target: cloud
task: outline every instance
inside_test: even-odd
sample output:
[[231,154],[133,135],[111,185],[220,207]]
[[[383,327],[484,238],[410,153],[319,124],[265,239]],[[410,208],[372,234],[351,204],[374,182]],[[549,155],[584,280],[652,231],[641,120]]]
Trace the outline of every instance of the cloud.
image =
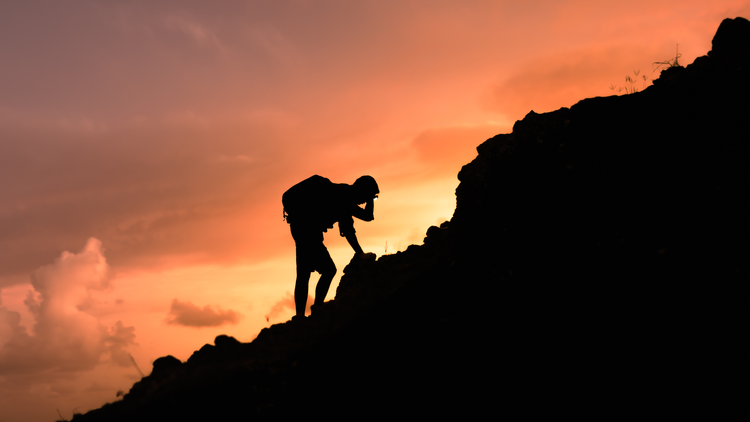
[[229,323],[230,324],[236,324],[242,315],[232,310],[223,311],[222,309],[213,310],[209,304],[202,308],[190,302],[181,302],[176,299],[174,299],[171,305],[169,316],[166,322],[169,324],[180,325],[191,327],[214,327]]
[[[608,96],[616,93],[608,88],[613,84],[623,86],[625,75],[638,70],[649,78],[646,85],[650,85],[653,78],[657,78],[659,74],[651,74],[651,63],[641,61],[644,56],[659,57],[657,48],[647,45],[635,45],[630,47],[614,46],[589,48],[553,54],[537,58],[534,62],[522,67],[518,71],[492,90],[488,103],[489,107],[514,119],[522,119],[529,111],[533,110],[539,113],[555,110],[561,107],[569,107],[584,98],[598,96]],[[640,91],[643,87],[640,81],[636,86]]]
[[[277,210],[249,221],[247,215],[258,215],[258,209],[267,197],[278,203],[279,175],[288,171],[275,165],[279,146],[276,130],[261,123],[222,123],[205,130],[191,123],[126,124],[101,133],[89,134],[83,129],[64,130],[32,121],[22,124],[4,122],[0,119],[0,179],[9,181],[0,198],[0,250],[0,275],[14,276],[13,282],[25,281],[36,267],[57,257],[61,251],[77,247],[82,236],[95,236],[108,246],[108,261],[114,266],[152,264],[164,256],[186,255],[206,261],[229,261],[271,254],[274,248],[260,247],[267,221],[276,221]],[[235,137],[261,139],[256,143],[236,142]],[[238,227],[247,231],[238,237]],[[12,281],[0,281],[8,286]]]
[[285,63],[291,63],[298,59],[299,53],[295,45],[281,32],[273,26],[268,24],[260,25],[256,24],[251,26],[247,30],[248,36],[252,43],[256,45],[278,60]]
[[477,156],[476,147],[489,138],[510,129],[499,125],[483,125],[479,126],[466,126],[429,129],[421,133],[413,140],[412,145],[418,153],[421,160],[434,170],[455,175],[461,167]]
[[204,25],[182,17],[171,15],[166,18],[165,23],[166,27],[169,29],[181,32],[197,44],[202,46],[207,45],[213,46],[222,52],[226,52],[226,48],[215,33],[213,32]]
[[107,392],[112,391],[113,387],[107,383],[102,383],[94,381],[88,388],[83,391],[92,392],[98,392],[102,391]]
[[106,327],[92,313],[98,305],[91,293],[109,287],[109,268],[103,254],[101,241],[90,237],[81,253],[64,252],[51,264],[38,268],[30,278],[34,291],[29,290],[25,302],[35,321],[31,333],[21,323],[20,314],[0,306],[0,374],[5,375],[39,374],[47,371],[58,372],[68,372],[90,370],[108,355],[110,362],[120,366],[129,366],[126,349],[135,343],[134,327],[125,327],[120,320],[111,327]]
[[[277,317],[286,311],[289,310],[296,312],[296,306],[295,301],[293,296],[290,292],[286,292],[286,294],[275,304],[273,306],[269,312],[265,317],[267,322],[270,322],[271,319]],[[311,311],[310,310],[311,305],[314,303],[314,298],[310,295],[308,295],[306,306],[305,314],[309,315]]]

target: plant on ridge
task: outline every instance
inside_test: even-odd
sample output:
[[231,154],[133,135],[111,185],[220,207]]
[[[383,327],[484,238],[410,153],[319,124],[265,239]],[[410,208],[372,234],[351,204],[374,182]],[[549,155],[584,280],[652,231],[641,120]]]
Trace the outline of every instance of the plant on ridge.
[[641,75],[641,78],[638,78],[641,70],[636,70],[638,71],[633,71],[635,76],[626,75],[625,80],[627,85],[619,87],[614,84],[610,85],[610,89],[614,91],[617,90],[618,94],[625,90],[626,94],[630,94],[638,92],[638,88],[634,85],[637,83],[638,79],[642,79],[642,89],[645,89],[648,78],[646,75]]

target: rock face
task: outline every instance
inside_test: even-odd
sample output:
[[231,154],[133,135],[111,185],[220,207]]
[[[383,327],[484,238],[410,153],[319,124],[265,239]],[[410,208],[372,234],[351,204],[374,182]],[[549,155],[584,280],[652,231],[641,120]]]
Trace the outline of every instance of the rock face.
[[747,284],[749,257],[750,130],[747,125],[750,108],[750,22],[739,18],[722,22],[710,53],[685,68],[667,68],[653,86],[632,95],[585,99],[571,107],[544,114],[531,113],[515,124],[512,133],[495,136],[478,146],[478,157],[460,170],[456,209],[452,221],[428,229],[424,244],[371,262],[350,262],[334,299],[304,321],[273,325],[247,345],[222,335],[181,364],[170,356],[156,360],[153,374],[136,383],[123,400],[75,417],[73,421],[285,419],[316,416],[343,419],[402,416],[470,419],[492,415],[599,414],[673,414],[689,404],[691,413],[712,405],[715,394],[728,401],[739,397],[739,390],[731,390],[746,327],[740,286]]

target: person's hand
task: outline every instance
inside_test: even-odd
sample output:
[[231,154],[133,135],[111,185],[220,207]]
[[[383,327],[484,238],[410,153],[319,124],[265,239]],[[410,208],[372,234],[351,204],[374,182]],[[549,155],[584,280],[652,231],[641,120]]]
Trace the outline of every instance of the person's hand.
[[374,253],[367,253],[363,252],[358,254],[357,253],[357,257],[363,260],[375,260],[376,258],[376,254]]

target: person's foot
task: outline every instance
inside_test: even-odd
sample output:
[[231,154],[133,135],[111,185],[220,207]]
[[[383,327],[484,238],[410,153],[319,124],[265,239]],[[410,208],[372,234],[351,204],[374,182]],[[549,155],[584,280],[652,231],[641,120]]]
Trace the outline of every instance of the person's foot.
[[303,315],[296,315],[291,318],[291,322],[298,322],[303,321],[306,317]]

